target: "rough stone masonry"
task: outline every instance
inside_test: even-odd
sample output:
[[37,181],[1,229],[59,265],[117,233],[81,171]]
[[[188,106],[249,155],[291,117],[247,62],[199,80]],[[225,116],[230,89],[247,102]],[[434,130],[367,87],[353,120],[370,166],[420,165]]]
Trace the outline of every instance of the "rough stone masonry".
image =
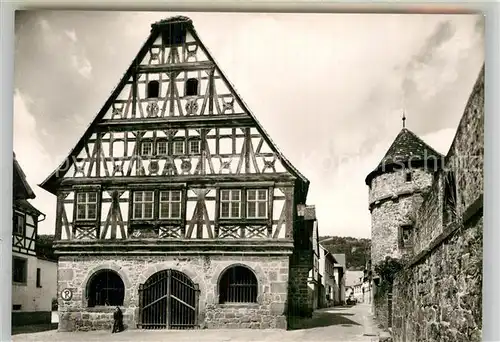
[[[87,308],[86,289],[85,285],[93,274],[103,268],[117,272],[123,280],[126,289],[123,306],[125,326],[132,329],[136,327],[139,309],[138,286],[155,273],[167,269],[178,270],[189,276],[200,288],[199,307],[199,316],[200,328],[286,328],[285,310],[289,273],[289,256],[186,256],[182,257],[164,256],[114,256],[111,261],[103,262],[102,257],[81,255],[77,257],[60,256],[59,263],[58,291],[70,287],[74,292],[71,300],[65,301],[59,298],[59,308],[60,320],[59,331],[92,330],[110,329],[112,324],[113,307]],[[218,297],[218,279],[227,268],[236,264],[243,265],[250,268],[256,274],[259,286],[258,290],[257,303],[240,305],[235,303],[219,304]]]
[[[413,234],[413,250],[407,255],[406,268],[397,275],[393,287],[392,319],[393,323],[392,332],[395,341],[481,341],[482,331],[482,283],[483,175],[484,135],[484,65],[469,99],[450,150],[445,160],[445,166],[435,178],[431,191],[425,194],[423,202],[417,211]],[[447,219],[448,215],[442,208],[447,205],[447,176],[451,171],[454,176],[456,187],[452,219]]]

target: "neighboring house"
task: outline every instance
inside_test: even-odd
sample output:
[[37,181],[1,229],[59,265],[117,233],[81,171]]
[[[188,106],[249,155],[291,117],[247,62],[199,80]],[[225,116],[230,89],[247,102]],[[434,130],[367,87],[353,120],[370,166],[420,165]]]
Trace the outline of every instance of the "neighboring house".
[[324,292],[322,281],[323,276],[320,269],[320,248],[318,230],[318,223],[316,218],[315,207],[313,206],[306,206],[305,219],[313,223],[311,241],[312,246],[313,260],[313,267],[309,274],[308,282],[309,288],[309,293],[311,304],[312,311],[321,307],[323,301],[322,299],[322,295]]
[[16,159],[14,153],[13,158],[13,215],[12,238],[12,326],[29,324],[46,323],[51,323],[52,300],[57,297],[57,262],[53,254],[37,246],[38,224],[46,216],[30,204],[29,200],[35,198],[35,194],[27,182],[25,175]]
[[322,286],[323,290],[320,307],[330,307],[334,305],[334,301],[335,295],[339,290],[338,284],[336,282],[335,273],[335,269],[334,269],[336,261],[334,257],[323,245],[319,244],[319,256],[320,254],[319,265],[320,273],[322,281]]
[[364,271],[354,271],[348,270],[346,273],[346,281],[345,279],[346,293],[347,297],[352,294],[355,299],[359,302],[363,301],[363,287]]
[[334,301],[335,305],[341,305],[345,304],[346,297],[345,290],[345,283],[346,263],[346,259],[345,254],[333,254],[334,259],[335,257],[336,262],[334,266],[334,273],[337,286],[338,290],[335,294]]
[[124,314],[124,323],[130,328],[155,329],[238,328],[287,328],[287,317],[311,315],[307,278],[313,266],[312,225],[305,208],[309,182],[282,154],[245,104],[200,39],[190,18],[175,17],[153,23],[149,36],[119,83],[64,162],[40,186],[57,197],[55,249],[59,256],[58,282],[59,294],[59,331],[110,329],[114,307],[120,306]]

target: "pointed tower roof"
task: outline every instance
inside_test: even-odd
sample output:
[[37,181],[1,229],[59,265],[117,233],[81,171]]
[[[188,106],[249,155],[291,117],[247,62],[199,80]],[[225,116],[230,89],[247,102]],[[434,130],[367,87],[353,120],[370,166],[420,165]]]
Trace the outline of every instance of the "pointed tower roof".
[[415,134],[406,128],[403,128],[399,133],[378,165],[376,169],[371,172],[365,179],[366,184],[370,185],[372,179],[376,176],[385,172],[389,172],[396,167],[407,166],[410,161],[413,166],[421,166],[426,162],[439,162],[443,157],[440,153],[435,150]]

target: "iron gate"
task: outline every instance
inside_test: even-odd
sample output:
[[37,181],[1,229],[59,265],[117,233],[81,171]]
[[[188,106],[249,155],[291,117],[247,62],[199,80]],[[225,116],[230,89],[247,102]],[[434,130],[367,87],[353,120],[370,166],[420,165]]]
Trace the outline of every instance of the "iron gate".
[[139,284],[139,328],[148,329],[192,329],[198,326],[198,300],[199,290],[197,285],[193,283],[191,279],[181,272],[173,270],[165,270],[157,273],[152,276],[143,284]]

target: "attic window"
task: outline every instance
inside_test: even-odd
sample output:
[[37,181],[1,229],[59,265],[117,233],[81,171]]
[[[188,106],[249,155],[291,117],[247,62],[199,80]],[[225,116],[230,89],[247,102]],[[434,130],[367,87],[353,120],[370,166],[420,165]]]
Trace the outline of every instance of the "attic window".
[[185,88],[185,96],[194,96],[198,95],[198,80],[194,78],[190,78],[186,81]]
[[180,45],[184,43],[185,42],[186,34],[186,28],[185,26],[181,24],[176,24],[178,25],[172,25],[166,29],[162,32],[162,41],[165,46]]
[[155,80],[156,81],[152,81],[148,82],[147,89],[147,98],[157,98],[159,95],[159,82]]

